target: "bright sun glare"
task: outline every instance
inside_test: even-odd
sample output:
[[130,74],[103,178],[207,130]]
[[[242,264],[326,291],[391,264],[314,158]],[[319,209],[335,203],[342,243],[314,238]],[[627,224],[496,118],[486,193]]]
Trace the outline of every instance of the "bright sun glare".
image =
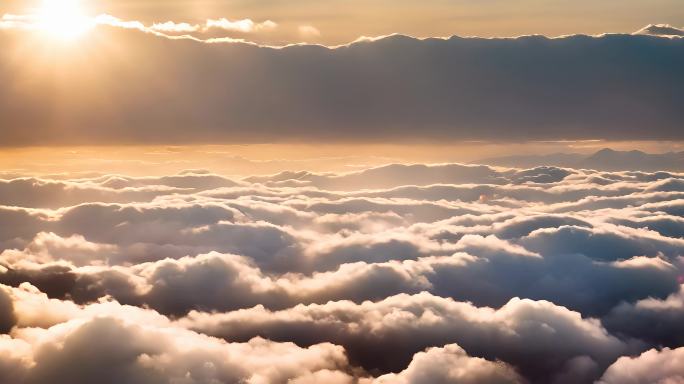
[[82,35],[93,26],[93,20],[86,15],[79,1],[80,0],[43,0],[37,16],[40,27],[52,36],[59,39],[70,40]]

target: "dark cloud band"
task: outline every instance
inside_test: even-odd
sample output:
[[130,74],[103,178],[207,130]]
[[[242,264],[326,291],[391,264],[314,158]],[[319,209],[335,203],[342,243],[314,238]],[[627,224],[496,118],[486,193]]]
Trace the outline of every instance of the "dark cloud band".
[[[573,36],[553,39],[537,36],[503,39],[458,38],[420,40],[402,36],[393,36],[331,49],[319,46],[294,46],[278,49],[235,43],[206,43],[190,40],[171,40],[140,31],[101,26],[89,36],[62,51],[49,44],[40,44],[29,32],[0,31],[3,48],[0,75],[4,85],[0,93],[0,122],[3,132],[3,145],[102,143],[294,142],[302,140],[356,142],[401,141],[610,139],[682,140],[684,95],[684,39],[637,35]],[[20,64],[11,58],[19,51],[28,52]]]

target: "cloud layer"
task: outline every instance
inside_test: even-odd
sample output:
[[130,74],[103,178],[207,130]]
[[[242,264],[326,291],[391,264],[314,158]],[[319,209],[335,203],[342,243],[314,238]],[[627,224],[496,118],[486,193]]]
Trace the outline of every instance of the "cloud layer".
[[[219,39],[203,41],[175,36],[171,39],[159,36],[163,23],[154,31],[140,24],[108,19],[109,25],[101,25],[79,41],[59,47],[29,31],[13,29],[0,30],[0,42],[5,48],[0,57],[0,77],[5,85],[0,94],[0,123],[3,127],[3,145],[134,143],[217,143],[326,141],[331,139],[346,142],[493,140],[510,141],[576,139],[633,140],[682,140],[682,92],[684,57],[684,39],[640,35],[570,36],[552,39],[536,36],[502,39],[459,38],[421,40],[399,35],[369,39],[334,48],[311,45],[298,45],[277,49]],[[199,29],[218,27],[252,29],[267,26],[250,21],[214,21]]]
[[610,172],[551,167],[508,169],[456,164],[392,164],[350,173],[285,172],[274,175],[231,179],[204,171],[188,171],[166,177],[92,176],[72,179],[27,177],[0,181],[0,323],[0,382],[26,384],[51,382],[210,383],[453,383],[618,383],[677,382],[681,375],[684,276],[684,174],[661,172]]

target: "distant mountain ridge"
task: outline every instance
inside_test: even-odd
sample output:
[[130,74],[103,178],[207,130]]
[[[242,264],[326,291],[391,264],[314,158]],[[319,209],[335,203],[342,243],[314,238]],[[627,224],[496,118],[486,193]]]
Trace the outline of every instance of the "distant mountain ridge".
[[524,155],[489,158],[480,160],[474,163],[493,165],[526,168],[544,165],[577,168],[583,168],[607,171],[627,171],[631,170],[638,171],[684,171],[684,152],[670,152],[659,154],[646,153],[638,150],[626,151],[619,151],[608,148],[604,148],[590,155],[574,153],[559,153],[543,155]]

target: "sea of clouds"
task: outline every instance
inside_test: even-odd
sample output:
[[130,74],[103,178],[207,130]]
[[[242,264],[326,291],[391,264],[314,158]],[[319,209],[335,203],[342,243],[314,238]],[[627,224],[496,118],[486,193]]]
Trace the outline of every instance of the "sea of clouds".
[[661,172],[604,172],[551,167],[508,169],[456,164],[421,165],[396,164],[349,173],[286,172],[270,176],[228,178],[198,169],[163,177],[108,175],[83,178],[61,175],[0,179],[0,383],[25,384],[50,383],[254,383],[684,383],[684,174]]

